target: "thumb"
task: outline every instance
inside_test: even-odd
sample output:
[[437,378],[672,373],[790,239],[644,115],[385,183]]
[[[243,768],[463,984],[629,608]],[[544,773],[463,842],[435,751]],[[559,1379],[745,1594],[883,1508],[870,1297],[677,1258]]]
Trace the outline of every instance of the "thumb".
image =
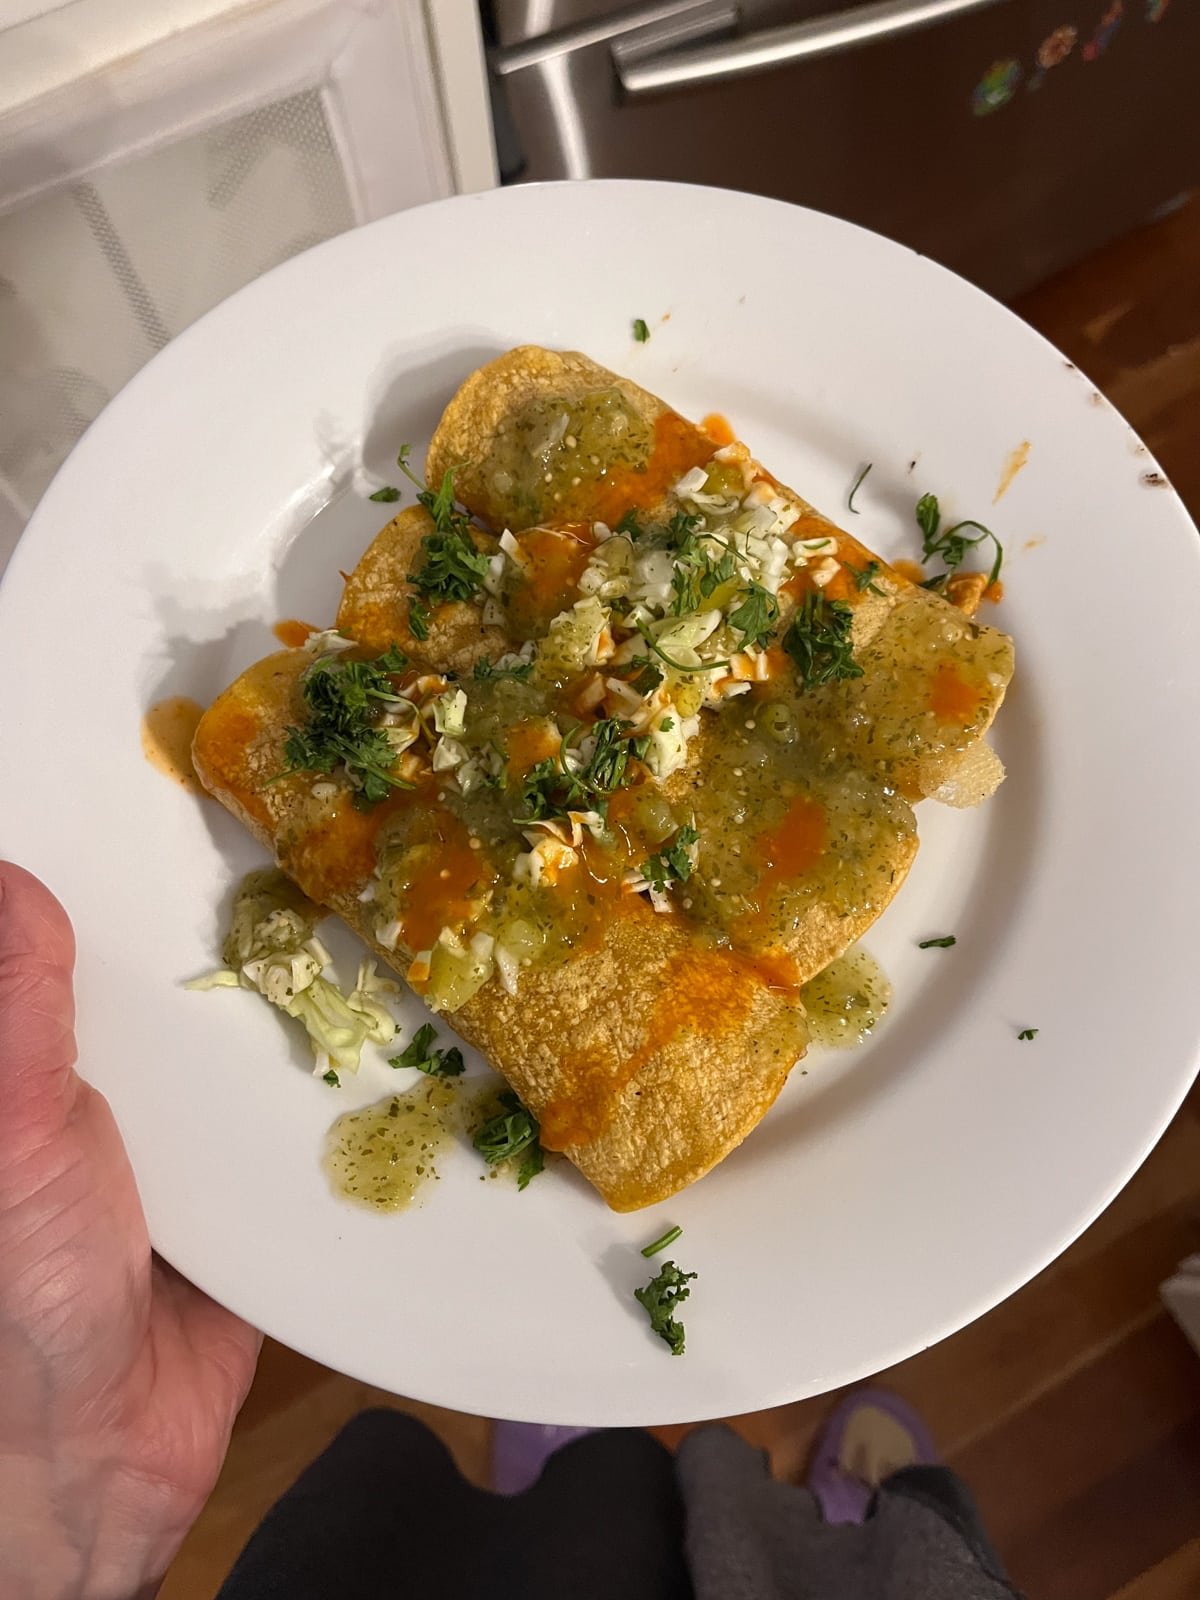
[[76,942],[66,913],[50,891],[33,875],[12,863],[0,861],[0,1101],[5,1109],[0,1121],[0,1168],[28,1145],[31,1133],[41,1138],[54,1135],[65,1123],[80,1087],[73,1068],[76,1056],[72,978]]

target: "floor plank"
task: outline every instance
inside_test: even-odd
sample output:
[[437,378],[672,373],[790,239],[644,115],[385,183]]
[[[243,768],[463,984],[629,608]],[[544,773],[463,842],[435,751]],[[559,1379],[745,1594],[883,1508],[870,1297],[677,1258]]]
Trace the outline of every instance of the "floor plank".
[[1200,1593],[1200,1538],[1191,1540],[1167,1557],[1136,1577],[1111,1596],[1109,1600],[1195,1600]]

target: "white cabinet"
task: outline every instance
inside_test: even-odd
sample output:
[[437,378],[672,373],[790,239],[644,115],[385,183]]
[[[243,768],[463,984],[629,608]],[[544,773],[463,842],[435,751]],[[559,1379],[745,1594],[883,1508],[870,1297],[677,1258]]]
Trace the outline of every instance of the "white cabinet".
[[0,0],[0,565],[55,469],[102,406],[154,352],[208,308],[262,272],[308,246],[376,216],[496,181],[476,7],[463,0],[82,0],[56,8],[51,0]]

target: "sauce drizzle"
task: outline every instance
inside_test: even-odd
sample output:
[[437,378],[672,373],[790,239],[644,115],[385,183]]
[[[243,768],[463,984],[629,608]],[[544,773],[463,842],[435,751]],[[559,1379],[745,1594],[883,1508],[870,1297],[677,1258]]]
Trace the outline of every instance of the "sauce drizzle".
[[198,795],[205,793],[194,770],[191,754],[192,741],[204,710],[197,702],[185,696],[170,696],[158,702],[147,711],[141,725],[141,739],[144,756],[155,769],[189,792]]

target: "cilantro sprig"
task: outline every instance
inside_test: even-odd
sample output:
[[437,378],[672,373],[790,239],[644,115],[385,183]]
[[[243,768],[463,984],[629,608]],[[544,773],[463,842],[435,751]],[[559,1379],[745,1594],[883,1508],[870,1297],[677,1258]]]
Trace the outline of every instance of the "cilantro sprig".
[[817,590],[808,593],[783,637],[783,647],[796,664],[803,688],[807,690],[835,681],[862,677],[863,670],[853,657],[851,635],[853,616],[850,606],[844,601],[828,599]]
[[728,623],[741,634],[740,649],[764,648],[771,637],[779,617],[779,605],[775,596],[759,583],[751,583],[743,591],[738,605],[728,613]]
[[685,882],[690,878],[693,868],[689,847],[697,843],[700,836],[696,829],[687,824],[678,830],[672,843],[664,849],[650,856],[643,865],[642,872],[655,889],[663,891],[673,882]]
[[[704,660],[694,666],[679,662],[670,655],[653,639],[643,633],[643,638],[649,650],[673,670],[683,674],[696,674],[729,667],[731,663],[728,659]],[[642,668],[653,665],[647,656],[635,655],[632,659],[632,664]]]
[[717,561],[703,548],[703,542],[689,529],[684,535],[676,556],[672,579],[673,600],[671,609],[675,615],[684,615],[700,610],[716,590],[737,575],[734,553],[727,547]]
[[648,1259],[671,1245],[681,1236],[683,1231],[681,1226],[675,1224],[655,1240],[643,1247],[640,1252],[643,1257]]
[[528,680],[533,670],[534,662],[528,661],[505,667],[501,667],[485,658],[481,658],[475,664],[473,677],[478,681],[494,681],[507,678],[523,682]]
[[355,805],[364,811],[385,798],[393,788],[413,788],[394,771],[396,752],[385,733],[375,725],[381,712],[389,703],[403,703],[405,697],[395,692],[392,677],[406,668],[408,659],[394,647],[371,661],[349,660],[342,656],[320,656],[301,678],[301,692],[309,713],[307,725],[287,727],[284,746],[285,775],[301,771],[328,774],[341,766],[355,791]]
[[[940,592],[950,576],[962,563],[968,551],[977,547],[986,540],[991,540],[995,553],[988,577],[989,585],[997,581],[1002,568],[1004,556],[1003,546],[994,532],[974,519],[964,519],[943,530],[941,526],[941,512],[937,496],[927,493],[918,500],[915,510],[915,518],[923,538],[922,561],[940,558],[945,564],[946,570],[926,581],[923,587]],[[964,533],[965,529],[979,530],[973,538]]]
[[882,597],[886,592],[874,580],[881,570],[880,563],[872,559],[862,568],[857,568],[847,561],[843,561],[844,568],[852,576],[857,592],[870,592]]
[[644,1287],[634,1291],[635,1297],[649,1317],[652,1332],[658,1335],[668,1346],[672,1355],[682,1355],[685,1349],[685,1328],[675,1315],[675,1311],[690,1294],[689,1284],[697,1278],[698,1274],[681,1271],[671,1260],[665,1262],[657,1275]]
[[389,1058],[388,1064],[394,1068],[415,1068],[429,1076],[447,1078],[460,1076],[466,1070],[461,1050],[457,1046],[444,1050],[434,1048],[437,1032],[435,1025],[427,1023],[421,1026],[414,1035],[408,1046],[396,1056]]
[[567,815],[572,810],[596,810],[604,814],[609,796],[632,781],[631,759],[643,760],[650,746],[648,736],[627,736],[628,724],[616,718],[598,720],[589,730],[595,742],[586,763],[576,771],[567,764],[567,752],[584,725],[578,724],[564,737],[558,757],[547,757],[529,770],[522,779],[518,796],[519,822],[548,820]]
[[500,1110],[481,1125],[474,1134],[473,1145],[489,1165],[497,1166],[518,1156],[522,1157],[517,1173],[518,1190],[524,1190],[532,1179],[544,1169],[544,1153],[539,1141],[540,1128],[537,1120],[512,1091],[506,1090],[500,1096]]
[[437,491],[430,489],[408,465],[412,446],[405,445],[398,454],[398,466],[418,489],[417,500],[429,513],[435,524],[434,531],[422,538],[423,564],[407,576],[425,599],[437,601],[471,601],[480,591],[488,570],[488,557],[476,548],[471,536],[469,516],[457,509],[454,497],[455,467],[448,468]]
[[847,510],[854,514],[858,514],[858,509],[854,504],[855,497],[859,489],[872,469],[873,463],[868,461],[862,468],[855,480],[849,492],[847,503]]

